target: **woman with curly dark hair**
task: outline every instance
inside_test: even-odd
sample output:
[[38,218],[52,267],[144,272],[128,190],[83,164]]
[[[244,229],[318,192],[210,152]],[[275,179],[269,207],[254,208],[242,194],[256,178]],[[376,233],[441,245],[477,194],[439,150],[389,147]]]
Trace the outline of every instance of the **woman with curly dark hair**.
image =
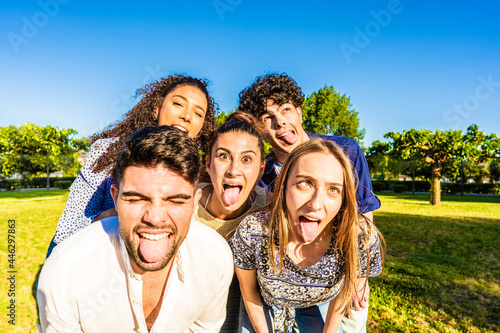
[[109,190],[114,181],[112,175],[115,161],[124,142],[136,131],[146,126],[159,125],[169,125],[177,128],[196,140],[200,147],[210,140],[215,128],[215,110],[216,106],[207,89],[207,81],[183,75],[173,75],[150,84],[137,91],[137,96],[143,96],[141,100],[128,112],[124,115],[122,120],[110,126],[100,133],[95,134],[90,138],[92,145],[86,164],[72,185],[65,209],[58,223],[56,233],[49,247],[47,258],[55,246],[69,236],[93,222],[116,214],[113,201]]

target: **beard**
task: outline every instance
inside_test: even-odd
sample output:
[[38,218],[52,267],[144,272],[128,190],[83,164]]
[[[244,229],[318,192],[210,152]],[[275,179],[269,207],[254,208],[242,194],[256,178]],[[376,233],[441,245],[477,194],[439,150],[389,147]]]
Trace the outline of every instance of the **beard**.
[[[176,238],[178,235],[177,228],[173,225],[171,238],[168,251],[161,261],[153,263],[147,262],[140,252],[139,248],[139,244],[135,240],[134,235],[137,235],[137,231],[143,226],[138,225],[133,229],[132,233],[128,233],[126,230],[122,229],[122,225],[120,223],[120,233],[123,239],[128,252],[129,256],[140,269],[144,271],[157,271],[161,270],[167,266],[174,256],[185,237]],[[156,229],[155,227],[150,229]]]

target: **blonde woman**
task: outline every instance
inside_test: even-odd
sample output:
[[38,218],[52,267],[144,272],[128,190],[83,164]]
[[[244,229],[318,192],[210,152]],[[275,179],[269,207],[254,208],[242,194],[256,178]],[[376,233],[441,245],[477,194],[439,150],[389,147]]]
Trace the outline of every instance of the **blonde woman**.
[[295,324],[300,332],[343,332],[340,324],[344,315],[350,313],[352,299],[358,285],[369,277],[380,275],[382,268],[382,252],[380,246],[381,235],[373,224],[359,213],[356,204],[356,190],[349,160],[338,146],[331,142],[315,138],[302,144],[293,151],[286,161],[277,180],[273,201],[270,206],[247,216],[242,222],[230,242],[233,252],[235,267],[249,320],[243,320],[242,332],[292,332]]

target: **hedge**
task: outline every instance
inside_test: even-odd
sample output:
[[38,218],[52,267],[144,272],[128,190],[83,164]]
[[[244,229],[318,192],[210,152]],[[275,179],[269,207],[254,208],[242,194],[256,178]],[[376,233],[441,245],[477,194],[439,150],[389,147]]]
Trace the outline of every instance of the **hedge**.
[[[37,177],[30,180],[26,179],[4,179],[0,180],[0,189],[11,190],[30,188],[47,188],[47,177]],[[73,181],[74,181],[76,177],[51,177],[49,179],[50,187],[58,187],[54,184],[59,181],[65,181],[70,182],[70,186]]]
[[[374,192],[389,191],[400,193],[399,191],[412,191],[412,181],[382,181],[378,180],[372,182]],[[500,194],[500,183],[466,183],[464,186],[464,193],[487,194]],[[441,193],[456,194],[461,193],[461,183],[445,183],[441,182]],[[415,181],[415,192],[429,192],[431,187],[430,181]]]

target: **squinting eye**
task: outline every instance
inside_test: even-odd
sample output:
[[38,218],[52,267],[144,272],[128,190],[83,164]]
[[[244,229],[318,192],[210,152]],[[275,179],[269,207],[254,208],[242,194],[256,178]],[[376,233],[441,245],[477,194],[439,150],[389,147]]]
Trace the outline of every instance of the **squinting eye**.
[[194,113],[198,116],[196,117],[203,118],[203,114],[196,112],[198,113]]
[[177,102],[173,102],[173,105],[178,107],[182,107],[182,104]]

